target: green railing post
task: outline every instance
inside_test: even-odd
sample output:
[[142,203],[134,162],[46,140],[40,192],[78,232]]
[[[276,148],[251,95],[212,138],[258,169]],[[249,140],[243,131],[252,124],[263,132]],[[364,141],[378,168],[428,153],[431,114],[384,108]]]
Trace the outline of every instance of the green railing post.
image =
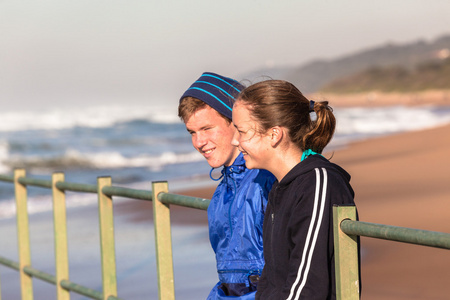
[[52,187],[53,209],[54,225],[55,257],[56,279],[57,300],[66,300],[70,299],[70,295],[69,291],[63,288],[59,283],[63,280],[69,280],[68,248],[67,234],[66,203],[65,192],[60,190],[56,186],[57,181],[64,181],[64,173],[54,173],[52,176]]
[[14,180],[16,204],[17,227],[19,255],[20,276],[22,300],[33,300],[33,294],[32,277],[24,272],[24,267],[31,265],[30,235],[29,232],[29,224],[27,206],[27,187],[18,182],[20,177],[25,177],[26,173],[24,169],[18,169],[14,171]]
[[356,210],[355,206],[333,206],[333,213],[334,236],[335,258],[336,286],[336,292],[337,300],[360,300],[359,281],[358,253],[357,242],[357,236],[350,236],[341,231],[340,225],[343,219],[347,219],[356,220]]
[[107,300],[109,296],[117,296],[116,264],[115,259],[114,230],[113,209],[112,197],[106,195],[102,192],[102,188],[106,186],[111,186],[111,177],[99,177],[97,182],[98,184],[98,205],[100,230],[101,258],[102,271],[103,293],[103,300]]
[[173,262],[170,217],[170,211],[169,204],[162,203],[158,198],[158,194],[162,192],[168,193],[168,183],[164,181],[165,182],[152,182],[153,202],[154,225],[155,233],[156,258],[157,262],[158,284],[159,300],[175,300],[174,283]]

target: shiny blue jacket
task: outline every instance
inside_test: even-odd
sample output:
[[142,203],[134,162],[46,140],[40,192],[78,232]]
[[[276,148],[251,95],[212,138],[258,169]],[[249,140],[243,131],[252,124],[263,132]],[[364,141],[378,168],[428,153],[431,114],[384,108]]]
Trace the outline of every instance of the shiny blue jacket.
[[[268,171],[255,169],[247,169],[241,153],[231,166],[222,168],[222,179],[215,191],[208,209],[209,234],[211,245],[216,255],[217,269],[220,282],[212,290],[207,299],[230,299],[223,290],[232,289],[236,286],[250,286],[249,275],[260,275],[264,265],[262,233],[263,221],[269,192],[276,178]],[[251,292],[239,297],[231,297],[235,299],[254,299],[255,292]]]

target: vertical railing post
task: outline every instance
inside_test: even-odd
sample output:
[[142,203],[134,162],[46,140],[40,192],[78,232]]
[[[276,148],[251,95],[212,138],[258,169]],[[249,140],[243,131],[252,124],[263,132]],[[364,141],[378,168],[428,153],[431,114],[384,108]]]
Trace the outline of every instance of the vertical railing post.
[[65,192],[60,190],[56,186],[57,181],[64,181],[64,173],[54,173],[52,177],[53,212],[54,224],[55,258],[57,300],[66,300],[70,299],[70,295],[69,291],[63,288],[59,283],[63,280],[69,280],[68,248],[67,234],[66,203]]
[[27,188],[17,180],[21,177],[25,177],[26,173],[24,169],[18,169],[14,171],[14,180],[16,204],[17,227],[19,255],[20,276],[22,300],[29,300],[33,299],[33,294],[32,277],[24,272],[24,267],[31,266],[31,258],[30,241],[29,226],[27,204]]
[[112,197],[105,195],[102,191],[103,187],[107,186],[111,186],[111,177],[98,177],[98,191],[99,217],[100,231],[102,272],[103,292],[103,300],[107,300],[110,295],[117,296],[117,282],[116,273],[115,250],[114,231],[113,208]]
[[333,213],[334,236],[335,258],[336,286],[336,292],[337,300],[356,300],[360,299],[359,290],[360,285],[359,280],[358,252],[357,237],[345,234],[340,228],[341,221],[347,219],[356,220],[356,210],[355,206],[333,206]]
[[158,279],[158,292],[160,300],[171,300],[175,299],[173,266],[172,247],[171,233],[170,216],[170,209],[168,204],[165,204],[159,201],[158,194],[162,192],[168,192],[168,182],[152,182],[152,191],[155,237],[157,267]]

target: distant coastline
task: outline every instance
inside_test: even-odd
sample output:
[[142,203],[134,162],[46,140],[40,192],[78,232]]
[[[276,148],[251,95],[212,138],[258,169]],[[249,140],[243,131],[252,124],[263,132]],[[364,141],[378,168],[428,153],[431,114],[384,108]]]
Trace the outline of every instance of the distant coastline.
[[307,97],[317,101],[329,101],[331,106],[340,107],[369,107],[392,106],[402,105],[407,106],[427,106],[431,105],[438,106],[450,106],[450,89],[448,90],[431,90],[416,92],[391,92],[391,93],[376,91],[372,91],[357,93],[324,93],[320,92],[308,94]]

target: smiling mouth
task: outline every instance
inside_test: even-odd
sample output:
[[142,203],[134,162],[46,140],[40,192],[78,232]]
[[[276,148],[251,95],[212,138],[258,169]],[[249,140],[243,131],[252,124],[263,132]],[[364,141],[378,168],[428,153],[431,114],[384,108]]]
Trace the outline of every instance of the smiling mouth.
[[209,149],[205,151],[203,151],[201,152],[205,155],[207,155],[213,152],[215,150],[213,149]]
[[247,152],[241,149],[239,149],[240,152],[245,155],[248,154]]

